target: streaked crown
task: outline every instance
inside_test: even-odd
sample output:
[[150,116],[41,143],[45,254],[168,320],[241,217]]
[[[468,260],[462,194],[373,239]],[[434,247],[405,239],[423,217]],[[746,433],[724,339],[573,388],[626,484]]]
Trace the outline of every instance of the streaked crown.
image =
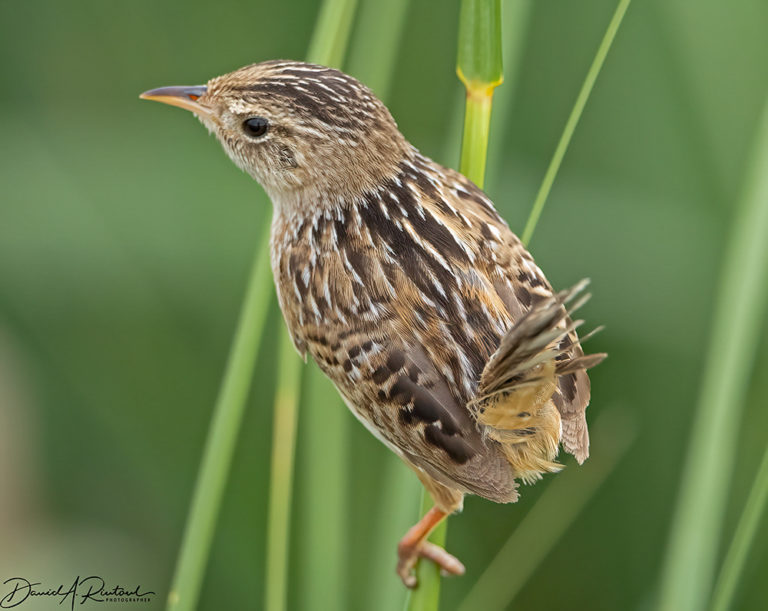
[[354,197],[394,173],[408,146],[387,109],[370,90],[355,79],[337,70],[307,63],[279,60],[254,64],[210,80],[195,102],[208,111],[197,116],[218,138],[233,161],[260,182],[278,206],[307,206],[309,202],[321,202],[329,199]]

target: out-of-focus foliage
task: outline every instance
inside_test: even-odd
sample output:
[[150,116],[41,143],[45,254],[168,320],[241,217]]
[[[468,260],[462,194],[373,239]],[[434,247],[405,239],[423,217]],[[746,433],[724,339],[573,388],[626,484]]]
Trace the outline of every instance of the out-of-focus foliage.
[[[0,134],[0,504],[0,582],[15,573],[51,584],[95,572],[114,582],[139,583],[158,592],[153,608],[161,608],[169,583],[201,450],[254,248],[269,214],[254,182],[237,170],[188,113],[138,101],[138,92],[164,84],[196,84],[247,63],[276,57],[303,58],[317,12],[318,2],[204,1],[65,2],[0,2]],[[724,236],[741,189],[745,159],[768,86],[768,5],[763,1],[651,0],[632,4],[585,111],[530,247],[541,267],[558,288],[589,275],[595,296],[583,315],[608,327],[590,346],[611,355],[593,374],[592,422],[608,409],[622,409],[636,431],[632,447],[518,595],[519,608],[647,609],[654,599],[701,372]],[[487,190],[512,227],[520,232],[547,163],[616,2],[532,2],[513,101],[502,133],[492,130],[490,138],[503,141]],[[203,609],[258,607],[262,598],[272,399],[278,317],[275,311],[262,353],[201,601]],[[464,92],[454,73],[459,2],[412,1],[389,94],[391,110],[405,135],[425,153],[455,167],[460,147],[456,111]],[[370,527],[390,454],[348,415],[350,432],[346,556],[326,559],[347,567],[348,607],[366,609],[371,566],[394,565],[394,540],[384,546]],[[468,567],[467,576],[444,583],[441,607],[452,610],[548,485],[553,477],[523,490],[519,504],[505,507],[470,497],[463,515],[452,520],[448,545]],[[746,406],[724,533],[730,538],[766,441],[768,380],[755,373]],[[325,433],[300,426],[291,575],[298,583],[313,567],[302,561],[303,530],[314,503],[302,470],[302,438]],[[766,527],[760,529],[737,595],[738,609],[768,608]],[[289,607],[312,609],[312,592],[290,591]],[[764,336],[755,371],[766,371],[768,356]],[[395,581],[393,570],[376,578]]]

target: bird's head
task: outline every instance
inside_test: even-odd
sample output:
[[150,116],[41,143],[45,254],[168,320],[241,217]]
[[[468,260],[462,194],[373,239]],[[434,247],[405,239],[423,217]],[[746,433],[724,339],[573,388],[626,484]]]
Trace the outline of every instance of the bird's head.
[[399,131],[389,112],[370,90],[353,78],[337,70],[301,62],[277,60],[254,64],[212,79],[204,86],[166,87],[145,92],[140,97],[189,109],[215,134],[232,160],[260,183],[278,206],[304,206],[339,198],[355,197],[397,172],[397,167],[409,146]]

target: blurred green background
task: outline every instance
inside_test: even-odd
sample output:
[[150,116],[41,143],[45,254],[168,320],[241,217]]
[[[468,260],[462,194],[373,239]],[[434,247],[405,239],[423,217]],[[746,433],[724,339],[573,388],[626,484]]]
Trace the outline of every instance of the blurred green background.
[[[163,608],[196,472],[256,242],[271,211],[257,184],[234,167],[211,137],[185,112],[139,101],[137,93],[161,85],[195,84],[253,61],[304,57],[320,2],[253,1],[30,1],[0,3],[0,189],[0,581],[18,575],[52,584],[95,573],[112,582],[141,585],[158,593],[149,609]],[[522,609],[649,609],[654,600],[701,375],[724,238],[740,193],[753,131],[768,88],[768,4],[763,0],[648,0],[632,4],[580,123],[530,248],[552,283],[561,288],[589,275],[595,296],[584,312],[590,323],[608,325],[589,347],[611,355],[594,373],[590,422],[613,413],[593,439],[595,469],[615,434],[632,438],[628,451],[605,467],[610,473],[521,589],[512,606]],[[518,74],[498,91],[509,97],[504,117],[495,117],[487,190],[513,229],[519,233],[587,68],[615,5],[614,0],[532,2],[524,24]],[[323,439],[324,429],[299,426],[289,601],[290,609],[333,609],[315,575],[331,574],[345,585],[336,608],[371,609],[370,591],[381,592],[375,608],[401,609],[402,593],[394,571],[396,537],[382,542],[374,527],[384,479],[395,459],[346,413],[348,471],[343,555],[316,567],[303,545],[318,538],[312,512],[328,509],[321,482],[306,482],[307,438]],[[279,313],[273,308],[201,598],[203,609],[259,609],[262,597],[274,368]],[[403,133],[426,154],[455,168],[458,158],[463,91],[454,73],[459,1],[411,1],[387,99]],[[523,489],[520,503],[508,507],[469,497],[463,514],[450,521],[448,548],[467,564],[467,576],[444,582],[441,608],[453,610],[542,493],[577,467],[564,455],[565,473]],[[724,536],[729,539],[768,438],[768,350],[764,331],[740,432],[740,450],[730,488]],[[762,526],[735,602],[739,609],[768,609],[768,529]],[[353,72],[376,49],[353,33],[347,66]],[[396,502],[417,518],[418,486],[413,482]],[[341,404],[313,404],[309,396],[301,410],[342,410]],[[27,602],[22,609],[53,609],[53,604]]]

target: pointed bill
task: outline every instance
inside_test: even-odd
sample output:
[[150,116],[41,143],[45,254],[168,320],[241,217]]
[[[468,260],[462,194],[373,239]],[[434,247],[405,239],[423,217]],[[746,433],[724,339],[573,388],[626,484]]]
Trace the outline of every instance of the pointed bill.
[[211,110],[198,102],[198,99],[204,95],[207,91],[207,86],[169,86],[150,90],[143,93],[139,96],[142,99],[152,100],[183,108],[192,112],[197,115],[213,119]]

